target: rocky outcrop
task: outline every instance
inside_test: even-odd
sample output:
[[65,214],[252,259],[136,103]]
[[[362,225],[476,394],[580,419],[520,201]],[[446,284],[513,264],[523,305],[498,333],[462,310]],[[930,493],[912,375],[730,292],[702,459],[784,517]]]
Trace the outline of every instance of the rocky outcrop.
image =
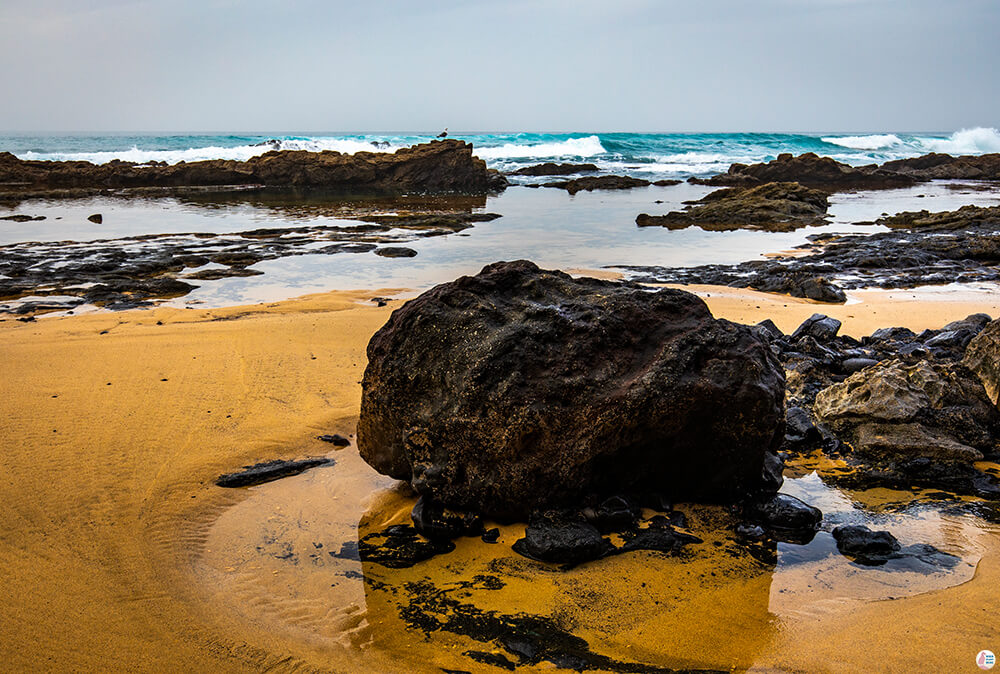
[[527,261],[490,264],[478,275],[437,286],[399,308],[369,343],[357,442],[362,457],[379,471],[410,483],[417,492],[456,509],[521,518],[538,509],[578,505],[584,495],[658,492],[674,499],[732,502],[757,491],[777,490],[764,476],[766,455],[780,440],[783,416],[784,375],[766,344],[747,327],[712,318],[704,302],[689,293],[666,289],[654,293],[640,287],[542,270]]
[[337,152],[271,151],[244,161],[214,160],[168,165],[144,165],[116,160],[99,165],[81,161],[23,161],[9,153],[0,153],[0,195],[67,190],[99,190],[127,188],[258,185],[269,187],[309,187],[344,190],[433,191],[481,192],[504,188],[507,183],[505,178],[472,154],[472,145],[456,140],[443,140],[417,145],[390,153],[358,152],[352,155]]
[[852,446],[855,452],[867,455],[878,461],[897,461],[922,457],[936,461],[969,463],[982,459],[984,454],[994,451],[1000,425],[1000,414],[988,398],[980,382],[966,368],[925,361],[908,364],[896,358],[865,369],[820,392],[816,397],[814,410],[819,420]]
[[996,405],[1000,394],[1000,319],[991,322],[980,332],[971,339],[963,357],[962,364],[977,375],[991,401]]
[[946,231],[967,230],[980,226],[986,226],[1000,230],[1000,206],[982,207],[968,205],[953,211],[932,213],[926,210],[915,212],[902,212],[895,215],[882,217],[875,223],[894,229],[901,229],[925,231]]
[[591,163],[585,163],[579,164],[546,162],[545,163],[521,168],[507,174],[514,176],[550,176],[569,175],[587,172],[594,172],[598,170],[597,166]]
[[861,189],[884,189],[910,186],[920,181],[915,177],[873,166],[853,167],[828,157],[821,157],[814,153],[807,153],[797,156],[785,153],[770,162],[749,165],[738,163],[732,164],[727,173],[716,176],[702,183],[723,186],[746,186],[771,182],[796,182],[802,185],[830,192]]
[[947,154],[933,153],[919,157],[885,162],[881,165],[881,169],[911,176],[921,180],[945,179],[1000,180],[1000,154],[996,153],[973,156],[962,156],[954,157]]
[[681,229],[691,226],[697,226],[709,231],[730,231],[738,229],[755,229],[769,231],[792,231],[802,227],[826,224],[825,219],[829,202],[825,192],[808,188],[793,182],[766,184],[748,188],[735,187],[718,190],[691,204],[686,211],[677,211],[658,216],[640,214],[636,219],[637,226],[662,226],[672,229]]

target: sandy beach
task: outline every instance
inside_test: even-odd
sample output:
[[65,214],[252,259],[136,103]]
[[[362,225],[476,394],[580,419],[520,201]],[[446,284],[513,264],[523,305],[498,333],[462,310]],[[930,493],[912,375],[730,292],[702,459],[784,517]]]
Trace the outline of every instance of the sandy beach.
[[[445,585],[498,566],[509,571],[502,592],[467,588],[468,601],[507,613],[558,610],[595,651],[618,659],[661,662],[664,651],[674,654],[662,666],[752,669],[756,671],[951,670],[957,654],[974,653],[995,638],[1000,605],[991,589],[1000,580],[1000,536],[995,529],[947,521],[944,528],[966,541],[969,576],[898,599],[815,599],[790,610],[782,595],[806,592],[817,576],[763,570],[738,560],[720,565],[697,556],[684,567],[688,574],[678,579],[671,560],[658,568],[644,552],[556,575],[542,572],[508,550],[464,538],[456,553],[398,572],[317,554],[311,564],[302,547],[344,540],[407,518],[413,499],[359,460],[354,446],[335,452],[317,434],[353,434],[360,400],[365,345],[399,302],[380,308],[368,300],[394,291],[334,292],[266,305],[207,310],[166,308],[0,323],[1,433],[5,442],[0,558],[6,576],[0,602],[4,634],[0,654],[10,671],[182,670],[207,671],[409,671],[416,661],[454,668],[454,656],[472,642],[456,634],[429,641],[400,628],[396,595],[375,588],[428,578]],[[823,312],[842,319],[845,333],[859,336],[884,326],[935,327],[977,311],[1000,315],[1000,303],[973,296],[908,297],[912,292],[863,291],[844,306],[823,305]],[[809,301],[723,288],[697,287],[716,316],[749,323],[769,317],[787,331],[818,309]],[[338,464],[256,488],[228,490],[213,485],[216,476],[262,460],[331,455]],[[629,581],[647,575],[652,593],[622,600]],[[275,534],[270,543],[295,542],[294,558],[266,548],[267,531]],[[694,508],[690,512],[695,527],[720,515]],[[574,602],[586,586],[599,593],[586,603]],[[515,525],[501,528],[503,542],[519,536]]]

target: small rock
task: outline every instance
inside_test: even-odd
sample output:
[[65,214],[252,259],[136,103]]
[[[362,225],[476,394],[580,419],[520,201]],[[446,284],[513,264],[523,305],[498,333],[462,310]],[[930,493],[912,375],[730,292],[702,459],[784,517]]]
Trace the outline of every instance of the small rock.
[[93,214],[88,216],[87,220],[93,223],[98,224],[102,224],[103,220],[103,215],[99,213],[97,214]]
[[851,374],[872,366],[877,365],[879,361],[870,358],[858,357],[848,358],[841,362],[841,369],[846,374]]
[[525,537],[514,543],[513,550],[523,556],[540,561],[567,564],[576,564],[600,558],[612,551],[613,547],[608,540],[603,538],[597,528],[586,522],[557,513],[533,514],[525,533]]
[[800,534],[811,539],[822,517],[821,511],[790,495],[779,493],[769,500],[752,504],[750,508],[751,519],[765,528],[774,532],[794,534]]
[[846,556],[855,557],[885,557],[901,549],[898,541],[889,531],[873,531],[864,526],[854,525],[843,525],[835,528],[832,534],[837,543],[838,550]]
[[839,320],[818,313],[813,315],[801,324],[793,333],[791,337],[794,340],[807,335],[811,336],[817,340],[822,341],[830,340],[836,336],[842,324]]
[[350,445],[350,440],[342,435],[336,434],[328,434],[317,436],[317,439],[334,445],[338,447],[345,447]]
[[418,254],[417,251],[410,248],[386,246],[378,248],[374,251],[376,255],[391,258],[404,258],[414,257]]
[[622,531],[634,527],[640,513],[638,508],[625,496],[613,496],[603,501],[595,508],[588,508],[583,511],[584,517],[602,533],[608,533],[616,531]]
[[483,532],[481,536],[482,540],[487,543],[494,544],[498,542],[500,534],[500,530],[497,528],[492,528]]

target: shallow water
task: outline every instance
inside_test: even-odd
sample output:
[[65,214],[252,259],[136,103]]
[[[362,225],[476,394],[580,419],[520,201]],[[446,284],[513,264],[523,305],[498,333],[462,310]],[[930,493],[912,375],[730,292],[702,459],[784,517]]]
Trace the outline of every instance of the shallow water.
[[[496,196],[345,200],[328,196],[239,192],[224,194],[194,193],[180,197],[122,199],[106,197],[71,200],[32,200],[2,214],[46,215],[46,220],[21,223],[0,220],[0,245],[28,241],[84,241],[169,233],[200,232],[226,233],[277,227],[354,225],[343,216],[369,212],[405,212],[427,208],[498,213],[504,217],[446,236],[419,238],[406,244],[418,252],[415,258],[391,259],[372,254],[304,255],[265,261],[252,266],[265,275],[204,282],[193,292],[172,302],[178,305],[193,303],[220,306],[278,300],[333,289],[376,288],[424,288],[477,270],[496,260],[531,259],[544,268],[593,269],[614,265],[688,266],[737,263],[803,244],[811,234],[836,231],[874,232],[882,227],[851,224],[906,210],[952,210],[966,204],[993,205],[1000,203],[1000,188],[941,180],[907,189],[833,194],[828,225],[783,233],[752,231],[708,232],[695,228],[674,231],[657,227],[638,228],[633,222],[639,212],[658,214],[680,209],[685,201],[699,198],[713,189],[689,184],[618,191],[582,192],[571,196],[561,189],[513,187]],[[101,225],[86,221],[95,212],[104,216]]]
[[[634,552],[564,570],[515,555],[509,546],[523,534],[523,525],[500,526],[500,542],[490,545],[477,538],[458,539],[455,551],[403,568],[389,568],[350,554],[360,538],[391,525],[408,523],[414,498],[395,482],[373,472],[351,447],[331,454],[337,465],[247,490],[246,499],[222,513],[210,530],[194,572],[204,589],[239,620],[248,621],[292,644],[305,643],[327,654],[339,669],[365,665],[390,671],[426,671],[434,669],[498,671],[489,664],[541,658],[540,667],[656,672],[656,668],[748,669],[781,659],[781,636],[818,621],[839,619],[870,603],[923,595],[969,582],[985,550],[996,550],[1000,529],[971,515],[945,514],[920,494],[882,490],[846,492],[825,484],[818,473],[838,466],[809,459],[789,468],[782,491],[802,498],[824,510],[823,530],[807,545],[784,543],[752,554],[732,536],[733,516],[723,507],[678,504],[689,520],[689,531],[703,539],[676,558],[653,552]],[[952,567],[892,562],[882,567],[864,567],[838,553],[829,530],[841,523],[858,523],[893,532],[904,546],[926,542],[958,558]],[[906,665],[905,657],[890,655],[882,663],[889,671]],[[817,663],[799,659],[794,669],[813,670]]]

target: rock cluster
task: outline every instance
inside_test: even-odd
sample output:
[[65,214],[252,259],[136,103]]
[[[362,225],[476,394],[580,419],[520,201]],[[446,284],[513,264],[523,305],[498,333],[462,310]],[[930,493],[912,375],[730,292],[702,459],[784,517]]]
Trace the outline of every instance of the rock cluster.
[[913,176],[874,166],[852,167],[828,157],[821,157],[812,152],[796,156],[786,153],[769,162],[749,165],[740,163],[732,164],[727,173],[714,176],[706,180],[692,179],[696,183],[723,186],[749,186],[771,182],[797,182],[802,185],[830,192],[863,189],[885,189],[911,186],[920,181]]

